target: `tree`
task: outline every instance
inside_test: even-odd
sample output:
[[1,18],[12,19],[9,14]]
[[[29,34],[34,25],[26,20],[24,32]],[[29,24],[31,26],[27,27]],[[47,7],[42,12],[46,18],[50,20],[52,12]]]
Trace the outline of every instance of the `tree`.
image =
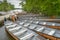
[[11,5],[11,4],[6,1],[8,0],[4,0],[0,5],[0,11],[8,11],[14,9],[14,5]]
[[26,5],[25,3],[22,7],[24,8],[22,9],[28,12],[36,13],[40,13],[40,12],[45,15],[50,16],[54,16],[52,15],[56,16],[60,15],[60,0],[26,0]]

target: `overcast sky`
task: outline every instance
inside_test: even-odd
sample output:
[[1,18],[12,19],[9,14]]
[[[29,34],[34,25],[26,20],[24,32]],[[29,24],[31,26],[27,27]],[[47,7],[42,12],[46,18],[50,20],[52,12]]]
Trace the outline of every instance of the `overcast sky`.
[[[18,0],[7,0],[7,1],[15,6],[15,8],[21,8],[21,5],[18,4],[22,1]],[[1,1],[3,0],[0,0]]]

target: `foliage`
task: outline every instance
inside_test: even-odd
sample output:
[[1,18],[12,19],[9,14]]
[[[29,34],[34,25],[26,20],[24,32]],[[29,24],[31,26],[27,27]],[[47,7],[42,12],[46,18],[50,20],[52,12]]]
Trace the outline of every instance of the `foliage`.
[[8,0],[4,0],[4,1],[0,3],[0,11],[8,11],[14,9],[14,5],[11,5],[11,4],[6,1]]
[[22,9],[28,12],[36,13],[40,13],[40,12],[45,15],[50,16],[55,15],[56,16],[60,15],[60,0],[26,0],[26,5],[25,3],[22,7],[24,8]]

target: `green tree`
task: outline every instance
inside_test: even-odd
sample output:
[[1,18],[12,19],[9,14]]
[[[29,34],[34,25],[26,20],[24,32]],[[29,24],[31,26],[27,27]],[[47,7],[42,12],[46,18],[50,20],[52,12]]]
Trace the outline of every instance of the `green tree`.
[[11,4],[6,1],[8,0],[4,0],[0,5],[0,11],[8,11],[14,9],[14,5],[11,5]]
[[60,0],[26,0],[26,5],[25,3],[22,7],[24,8],[22,9],[28,12],[36,13],[40,13],[40,12],[45,15],[50,16],[54,16],[52,15],[56,16],[60,15]]

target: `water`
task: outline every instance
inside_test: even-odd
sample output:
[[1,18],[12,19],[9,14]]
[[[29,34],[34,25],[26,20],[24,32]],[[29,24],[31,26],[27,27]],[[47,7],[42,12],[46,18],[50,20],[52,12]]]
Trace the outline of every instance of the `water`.
[[3,27],[0,27],[0,40],[14,40],[6,33],[4,25]]

